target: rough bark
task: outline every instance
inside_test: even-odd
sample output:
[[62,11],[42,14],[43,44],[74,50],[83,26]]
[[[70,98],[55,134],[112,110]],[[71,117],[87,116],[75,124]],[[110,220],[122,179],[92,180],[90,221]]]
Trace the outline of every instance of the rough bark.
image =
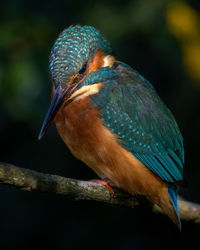
[[[24,191],[36,191],[45,192],[68,196],[76,200],[93,200],[109,204],[115,206],[135,207],[143,204],[147,204],[150,209],[154,212],[158,213],[162,213],[162,210],[158,206],[154,205],[147,201],[144,197],[140,196],[132,196],[118,189],[114,188],[114,195],[110,195],[110,194],[107,188],[103,186],[89,181],[85,181],[67,178],[55,175],[41,173],[28,169],[21,168],[10,164],[0,162],[0,183],[9,185],[14,186]],[[186,201],[179,197],[178,202],[178,206],[181,220],[190,221],[194,223],[200,223],[200,205],[187,201]]]

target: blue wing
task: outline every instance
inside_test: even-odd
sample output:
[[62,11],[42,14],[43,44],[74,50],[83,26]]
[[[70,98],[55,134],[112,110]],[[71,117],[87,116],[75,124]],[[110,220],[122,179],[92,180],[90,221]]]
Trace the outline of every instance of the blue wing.
[[184,158],[183,139],[176,122],[172,114],[159,97],[150,83],[145,80],[134,70],[122,63],[118,63],[116,69],[119,75],[118,79],[109,80],[104,82],[104,86],[97,95],[92,96],[93,104],[99,107],[102,111],[102,119],[107,127],[114,133],[121,137],[123,146],[142,162],[145,166],[158,175],[164,180],[168,182],[175,182],[183,179],[183,170]]

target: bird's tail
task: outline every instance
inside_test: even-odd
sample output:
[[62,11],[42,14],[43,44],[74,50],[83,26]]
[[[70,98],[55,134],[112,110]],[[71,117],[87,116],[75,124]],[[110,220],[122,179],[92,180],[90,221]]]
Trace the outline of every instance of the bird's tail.
[[177,200],[177,186],[171,183],[169,184],[168,185],[168,193],[166,192],[161,198],[161,202],[159,202],[159,205],[168,217],[176,224],[180,231],[181,231],[181,223],[178,211]]
[[181,223],[178,211],[177,198],[178,191],[178,187],[175,185],[171,183],[168,186],[168,192],[171,202],[177,218],[176,219],[176,223],[180,231],[181,231]]

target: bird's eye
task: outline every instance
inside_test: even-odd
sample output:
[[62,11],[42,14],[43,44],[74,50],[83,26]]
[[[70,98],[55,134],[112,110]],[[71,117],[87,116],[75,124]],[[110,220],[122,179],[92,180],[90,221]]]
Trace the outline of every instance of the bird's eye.
[[79,72],[79,74],[81,74],[85,73],[87,67],[87,63],[85,63]]

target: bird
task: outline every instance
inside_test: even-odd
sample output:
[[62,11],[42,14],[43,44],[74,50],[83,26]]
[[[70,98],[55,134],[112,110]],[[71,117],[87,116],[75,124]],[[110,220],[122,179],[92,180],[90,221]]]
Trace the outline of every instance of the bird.
[[116,59],[113,55],[110,43],[104,37],[99,30],[92,26],[71,25],[63,30],[59,35],[52,48],[49,59],[49,67],[52,83],[51,103],[41,128],[38,139],[42,138],[51,124],[55,123],[58,132],[64,142],[75,157],[83,162],[95,172],[101,178],[97,183],[107,186],[111,194],[113,185],[132,195],[143,195],[154,204],[158,205],[164,212],[177,226],[181,231],[181,222],[178,210],[177,199],[178,188],[184,183],[183,171],[184,159],[184,145],[183,138],[176,121],[171,112],[160,98],[154,86],[134,69],[127,64]]

